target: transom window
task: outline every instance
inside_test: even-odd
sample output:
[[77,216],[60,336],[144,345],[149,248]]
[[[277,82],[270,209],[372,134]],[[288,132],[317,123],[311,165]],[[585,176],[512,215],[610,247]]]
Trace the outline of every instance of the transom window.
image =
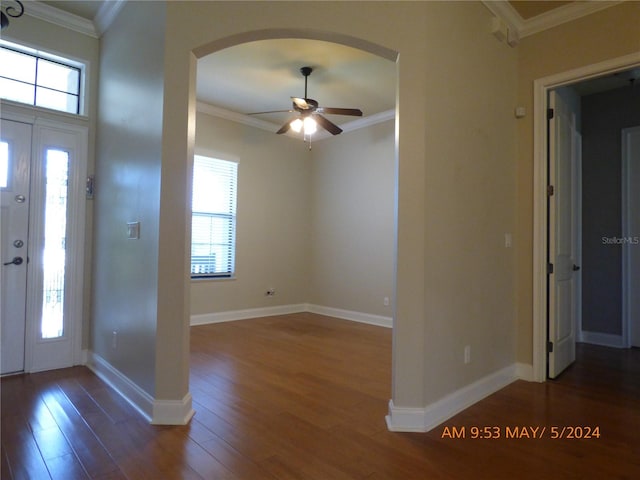
[[46,56],[34,50],[3,42],[0,46],[0,96],[5,99],[40,107],[76,114],[80,114],[81,100],[82,67],[72,61],[52,56]]
[[237,181],[237,163],[219,159],[196,155],[194,159],[192,205],[191,276],[197,278],[233,277],[235,268],[235,240]]

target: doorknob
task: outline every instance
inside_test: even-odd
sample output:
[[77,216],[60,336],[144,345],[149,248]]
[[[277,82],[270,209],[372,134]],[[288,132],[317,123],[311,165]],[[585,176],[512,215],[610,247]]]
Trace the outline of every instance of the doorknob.
[[573,264],[572,270],[575,271],[579,271],[581,267],[577,265]]
[[23,262],[23,258],[17,256],[13,258],[12,261],[4,263],[5,266],[14,264],[15,265],[21,265]]

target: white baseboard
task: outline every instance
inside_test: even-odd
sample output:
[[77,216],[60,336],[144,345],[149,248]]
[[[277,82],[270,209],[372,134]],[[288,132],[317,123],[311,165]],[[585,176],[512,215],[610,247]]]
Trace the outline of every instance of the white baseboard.
[[393,326],[393,320],[391,317],[387,317],[353,311],[334,308],[311,304],[307,304],[307,312],[329,316],[352,321],[390,328]]
[[206,314],[192,315],[190,321],[191,326],[201,325],[225,322],[280,315],[305,312],[314,313],[362,323],[391,328],[393,323],[392,318],[359,312],[311,304],[292,304],[277,306],[249,309]]
[[388,430],[396,432],[424,432],[428,431],[426,428],[426,408],[412,407],[396,407],[393,402],[393,400],[389,400],[389,413],[385,418]]
[[140,413],[147,420],[151,423],[153,415],[153,397],[143,390],[125,375],[100,356],[89,350],[88,355],[87,367],[91,370],[108,385],[118,393]]
[[517,363],[515,365],[516,378],[527,381],[532,382],[534,381],[533,370],[533,365],[529,364]]
[[153,407],[153,415],[151,423],[155,425],[187,425],[195,413],[192,407],[192,396],[188,392],[182,400],[155,400]]
[[292,305],[286,305],[239,310],[195,315],[191,315],[190,324],[192,326],[210,324],[264,317],[280,315],[303,312],[307,311],[306,304],[294,304]]
[[623,339],[622,335],[617,335],[595,332],[586,331],[582,330],[580,338],[582,343],[594,344],[597,345],[618,348],[625,348]]
[[389,413],[386,417],[387,426],[390,431],[405,432],[428,432],[463,410],[495,392],[503,388],[517,379],[517,368],[515,364],[504,368],[456,391],[423,408],[409,408],[395,406],[392,399],[389,403]]
[[188,423],[195,412],[192,408],[192,396],[188,392],[182,400],[156,400],[103,358],[88,350],[86,366],[90,369],[109,386],[120,395],[148,421],[153,424],[162,425],[184,425]]

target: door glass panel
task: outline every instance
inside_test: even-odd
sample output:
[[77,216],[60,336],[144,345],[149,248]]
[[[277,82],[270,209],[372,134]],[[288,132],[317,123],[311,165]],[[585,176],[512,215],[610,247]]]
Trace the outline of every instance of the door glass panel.
[[6,188],[8,185],[8,179],[9,157],[9,153],[8,142],[0,142],[0,188]]
[[44,230],[45,231],[43,265],[43,295],[41,329],[42,338],[47,339],[62,337],[64,333],[64,294],[65,272],[67,208],[69,156],[68,152],[48,148],[46,152],[45,181],[45,207]]

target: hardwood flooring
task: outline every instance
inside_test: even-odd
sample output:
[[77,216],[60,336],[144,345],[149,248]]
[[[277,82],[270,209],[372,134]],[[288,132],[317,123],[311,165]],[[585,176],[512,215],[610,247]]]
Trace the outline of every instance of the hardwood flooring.
[[[1,479],[205,479],[246,480],[541,479],[640,479],[640,351],[578,345],[578,362],[557,380],[540,384],[517,381],[426,434],[389,433],[384,421],[391,388],[391,330],[309,314],[297,314],[192,328],[191,387],[196,414],[190,425],[182,427],[149,426],[132,408],[84,367],[4,378],[1,382],[2,430]],[[565,427],[598,427],[597,438],[565,438],[551,439],[552,426]],[[532,438],[532,428],[546,428],[544,438]],[[572,435],[584,437],[587,431],[573,428]]]

